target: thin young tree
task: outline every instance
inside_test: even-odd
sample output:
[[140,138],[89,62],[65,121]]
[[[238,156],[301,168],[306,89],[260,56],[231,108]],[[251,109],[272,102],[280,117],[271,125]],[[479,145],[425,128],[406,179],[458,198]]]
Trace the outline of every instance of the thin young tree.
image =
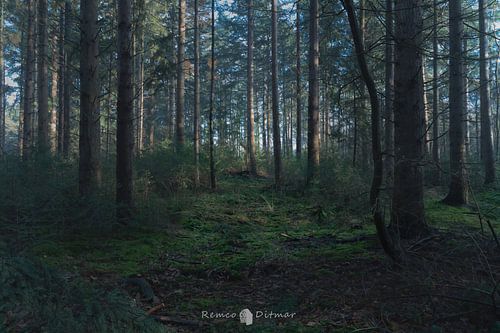
[[316,178],[320,161],[319,138],[319,16],[319,0],[310,0],[310,16],[309,20],[310,24],[309,29],[309,86],[308,109],[308,159],[307,180],[308,184]]
[[118,221],[125,222],[130,216],[133,203],[132,161],[134,140],[133,127],[133,106],[132,83],[131,26],[131,0],[118,0],[118,34],[117,38],[118,44],[118,87],[117,106],[116,169],[116,195],[117,211],[116,213]]
[[257,175],[256,152],[254,130],[254,88],[253,59],[254,37],[254,27],[253,0],[248,0],[247,3],[247,151],[249,158],[249,173],[254,176]]
[[185,88],[185,73],[184,69],[185,65],[185,46],[186,26],[185,22],[186,8],[186,0],[179,0],[178,17],[178,34],[177,57],[177,83],[176,114],[176,144],[178,148],[182,147],[184,144],[184,110]]
[[485,16],[486,7],[485,0],[479,0],[479,31],[480,37],[479,41],[480,53],[480,104],[481,132],[480,136],[481,142],[481,156],[484,166],[485,177],[484,182],[486,184],[490,184],[495,182],[495,164],[492,140],[491,131],[490,108],[489,85],[488,52],[488,44],[486,24],[486,14]]
[[277,42],[278,35],[277,12],[277,0],[272,0],[271,15],[271,66],[272,86],[271,90],[272,96],[272,114],[273,122],[272,126],[273,130],[273,141],[274,163],[275,185],[278,189],[281,184],[281,147],[280,136],[279,107],[278,84],[278,66],[277,59],[278,55]]
[[301,159],[302,151],[302,101],[301,94],[302,96],[301,77],[301,55],[300,36],[301,32],[300,27],[300,0],[297,0],[296,7],[296,47],[296,99],[296,155],[298,159]]
[[195,185],[199,187],[200,179],[200,173],[199,169],[200,157],[200,77],[199,79],[200,71],[200,42],[199,19],[199,0],[195,0],[194,3],[194,102],[193,133],[195,164]]
[[[73,72],[71,66],[70,48],[67,44],[65,47],[64,64],[64,92],[63,129],[63,145],[62,149],[64,158],[68,158],[70,150],[70,135],[71,127],[70,118],[72,106],[72,100]],[[73,22],[72,17],[72,5],[70,0],[66,0],[64,7],[65,18],[64,27],[64,40],[69,41]]]
[[38,0],[38,16],[37,20],[38,26],[37,68],[38,72],[37,77],[37,95],[38,117],[38,125],[37,148],[39,152],[44,153],[48,152],[50,147],[49,124],[48,95],[48,26],[47,21],[48,11],[47,0]]
[[393,0],[386,0],[385,29],[385,82],[385,101],[384,120],[385,130],[384,134],[385,148],[385,179],[387,187],[392,187],[394,172],[394,123],[393,110],[394,88],[394,51],[393,36],[394,32],[393,23]]
[[463,75],[463,59],[462,52],[463,22],[461,0],[449,0],[449,7],[449,92],[449,129],[450,151],[450,168],[451,178],[449,187],[449,191],[443,202],[450,205],[463,205],[467,203],[467,187],[465,171],[465,140],[463,123],[464,119],[463,100],[462,94],[465,94]]
[[395,63],[394,116],[395,134],[394,138],[395,156],[394,185],[392,199],[392,207],[391,226],[404,238],[410,238],[417,237],[425,231],[426,227],[424,213],[422,161],[423,157],[424,123],[424,116],[422,62],[423,23],[422,10],[422,0],[402,0],[395,3]]
[[438,49],[438,9],[437,0],[433,0],[433,26],[434,26],[432,39],[433,47],[433,57],[432,64],[433,68],[432,93],[433,98],[432,103],[432,160],[434,164],[433,170],[432,181],[433,185],[438,185],[441,181],[440,161],[439,138],[439,98],[440,100],[438,81],[439,76],[438,69],[438,56],[439,58]]
[[24,78],[23,117],[23,123],[22,130],[23,128],[22,143],[22,159],[25,161],[30,159],[32,151],[32,142],[33,120],[32,114],[33,112],[33,96],[34,92],[33,77],[35,54],[35,43],[34,39],[35,29],[35,17],[36,9],[34,0],[27,0],[27,14],[26,18],[27,22],[26,50],[24,72],[23,70]]
[[214,130],[213,128],[215,107],[214,102],[215,104],[215,0],[211,0],[211,55],[210,64],[210,96],[209,119],[209,153],[210,175],[210,185],[211,189],[215,189],[217,187],[216,180],[215,166],[214,151]]
[[79,190],[81,195],[85,196],[93,193],[100,184],[101,179],[100,154],[100,128],[98,70],[98,29],[97,25],[98,19],[98,0],[80,0],[80,20],[81,24],[80,47],[80,122],[79,145]]

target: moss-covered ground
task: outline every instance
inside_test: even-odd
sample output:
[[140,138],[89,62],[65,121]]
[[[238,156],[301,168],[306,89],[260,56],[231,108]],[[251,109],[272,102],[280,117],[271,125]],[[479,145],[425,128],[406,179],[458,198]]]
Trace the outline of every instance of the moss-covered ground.
[[[142,276],[151,284],[160,302],[165,304],[157,313],[187,319],[200,323],[202,328],[168,322],[176,331],[227,332],[300,332],[396,331],[439,330],[449,324],[429,318],[441,310],[423,308],[416,313],[409,307],[399,314],[391,302],[384,311],[382,296],[405,294],[409,284],[385,257],[378,244],[364,194],[353,198],[339,190],[329,195],[317,190],[275,192],[269,179],[263,178],[252,179],[242,176],[224,176],[216,191],[203,190],[155,198],[155,205],[165,205],[168,214],[159,213],[153,224],[137,222],[98,233],[92,230],[69,231],[50,234],[43,228],[31,230],[34,241],[30,243],[29,251],[48,265],[86,277],[92,282],[112,284],[125,277]],[[458,230],[481,235],[477,207],[450,207],[439,202],[443,194],[434,189],[426,194],[426,216],[428,224],[441,232],[438,243],[452,245],[458,243],[462,248],[464,240],[442,236]],[[258,318],[253,326],[243,327],[236,319],[202,319],[202,311],[225,312],[238,312],[243,308],[266,311],[297,313],[293,319]],[[500,195],[498,191],[490,190],[475,194],[482,214],[497,228],[499,220]],[[465,325],[479,329],[491,324],[491,320],[481,326],[472,319]],[[141,305],[146,309],[154,305],[145,302]],[[484,238],[490,232],[484,224]],[[419,253],[416,257],[425,257],[428,253]],[[138,291],[128,289],[132,296]]]

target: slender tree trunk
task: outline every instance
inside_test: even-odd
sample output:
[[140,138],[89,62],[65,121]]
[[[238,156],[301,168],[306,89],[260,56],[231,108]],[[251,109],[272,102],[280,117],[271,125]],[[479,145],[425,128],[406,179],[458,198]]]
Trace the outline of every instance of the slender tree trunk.
[[300,33],[301,35],[300,26],[300,0],[297,1],[296,18],[296,125],[297,129],[296,136],[296,155],[298,159],[301,159],[302,151],[302,101],[301,94],[302,96],[301,77],[301,60]]
[[0,4],[0,156],[4,155],[5,143],[5,120],[4,97],[5,99],[4,92],[4,63],[3,56],[4,44],[3,40],[4,30],[4,0]]
[[254,98],[253,75],[253,58],[254,34],[253,0],[247,0],[247,6],[248,10],[247,15],[247,84],[247,149],[249,156],[249,171],[251,175],[257,175],[256,152],[254,130]]
[[137,72],[136,78],[137,78],[136,86],[137,90],[137,146],[136,152],[139,156],[144,149],[145,129],[144,95],[144,31],[145,9],[145,0],[137,0],[136,5],[137,16],[136,27],[136,46],[135,50],[136,54],[135,56],[136,64],[135,68]]
[[278,35],[277,12],[277,0],[272,0],[271,19],[272,26],[271,31],[272,36],[271,41],[271,55],[272,89],[272,98],[273,138],[274,160],[275,185],[278,189],[281,184],[281,152],[279,112],[278,78],[278,65],[277,60],[278,54],[277,41]]
[[423,86],[422,75],[422,51],[423,35],[422,0],[403,0],[396,2],[395,14],[395,85],[394,112],[395,138],[395,166],[391,224],[403,238],[411,238],[419,236],[426,228],[424,213],[422,160],[423,156],[424,124]]
[[[64,120],[63,139],[63,154],[64,158],[68,158],[71,144],[70,138],[71,124],[70,120],[71,110],[71,97],[73,89],[73,80],[71,66],[71,58],[69,55],[69,46],[68,49],[65,49],[64,71],[64,107],[63,116]],[[68,41],[71,35],[72,23],[71,16],[72,18],[72,12],[71,1],[67,0],[65,3],[65,26],[64,30],[65,40]]]
[[434,27],[432,39],[433,43],[433,76],[432,87],[433,93],[432,116],[433,123],[432,138],[432,158],[434,165],[433,169],[432,182],[435,186],[441,183],[441,179],[439,145],[439,94],[438,81],[439,77],[438,68],[438,38],[437,33],[438,15],[437,0],[433,0],[433,8],[434,12],[433,17],[433,25]]
[[450,166],[451,180],[448,194],[443,201],[450,205],[462,205],[467,203],[467,188],[465,172],[465,154],[464,150],[465,142],[463,127],[463,114],[464,116],[463,103],[464,84],[463,77],[463,61],[462,48],[463,28],[461,0],[450,0],[449,5],[449,25],[450,45],[449,50],[450,54],[449,67],[449,97],[450,121],[449,128],[450,150]]
[[186,7],[186,0],[179,0],[178,25],[178,31],[179,33],[178,38],[177,61],[177,82],[176,115],[176,142],[178,149],[184,145],[184,111],[185,77],[185,70],[184,72],[185,62],[184,54],[185,52],[185,43],[186,27],[185,23]]
[[50,147],[49,126],[48,95],[48,33],[47,14],[48,16],[47,0],[38,0],[38,46],[37,50],[38,60],[37,66],[38,74],[37,79],[38,128],[38,150],[42,153],[48,152]]
[[33,121],[32,123],[33,115],[33,100],[34,88],[33,83],[34,69],[35,53],[34,49],[35,27],[35,18],[36,8],[34,0],[27,0],[27,41],[24,73],[25,77],[24,84],[24,97],[23,120],[23,134],[22,157],[24,161],[30,159],[32,151],[32,141]]
[[481,126],[481,157],[484,165],[485,175],[484,184],[490,184],[495,182],[495,162],[491,134],[490,107],[489,92],[489,88],[488,53],[488,44],[486,27],[485,0],[479,0],[479,17],[480,43],[480,104]]
[[112,99],[112,93],[111,95],[112,87],[112,76],[113,56],[113,52],[110,52],[108,62],[108,69],[107,73],[108,77],[108,82],[107,84],[108,88],[108,92],[106,97],[107,101],[106,112],[106,129],[105,134],[106,132],[105,147],[105,157],[108,161],[110,151],[111,139],[111,121]]
[[468,122],[469,122],[468,102],[469,98],[469,84],[467,75],[468,71],[467,65],[468,49],[468,36],[464,34],[463,43],[463,74],[464,72],[463,79],[464,93],[462,94],[463,100],[463,124],[464,138],[465,156],[466,160],[470,155],[470,139]]
[[58,53],[57,54],[58,46],[58,35],[56,31],[54,31],[52,39],[52,65],[51,90],[50,94],[51,100],[51,106],[49,124],[49,134],[51,153],[56,154],[57,152],[57,133],[58,99],[58,84],[59,80]]
[[200,181],[200,173],[199,169],[200,155],[200,77],[199,79],[200,71],[200,49],[199,51],[200,43],[199,20],[199,5],[198,0],[195,0],[194,3],[194,115],[193,119],[194,125],[193,133],[195,164],[195,184],[198,188]]
[[309,47],[309,86],[308,109],[308,171],[307,182],[309,183],[316,179],[320,160],[319,139],[319,31],[319,0],[310,0],[310,14]]
[[393,36],[394,32],[393,21],[393,0],[386,0],[386,9],[385,24],[386,28],[385,35],[385,107],[384,113],[385,113],[384,121],[385,127],[384,137],[385,145],[385,182],[387,187],[391,188],[393,184],[394,174],[394,116],[393,112],[394,86],[394,51]]
[[100,120],[99,107],[98,64],[98,30],[97,26],[98,14],[98,0],[81,0],[80,5],[81,16],[80,69],[80,123],[79,146],[79,190],[81,195],[87,195],[92,193],[99,186],[101,181],[100,158]]
[[132,83],[131,28],[131,0],[118,0],[118,86],[117,109],[116,166],[116,189],[117,217],[118,221],[125,222],[130,218],[133,201],[132,161],[134,140],[133,127],[133,106]]
[[214,115],[215,89],[215,0],[211,0],[211,55],[210,78],[210,98],[209,121],[209,153],[210,175],[210,183],[211,189],[215,189],[217,187],[216,180],[215,168],[214,151],[214,140],[213,119]]
[[58,155],[62,156],[63,152],[64,128],[64,107],[64,91],[69,88],[65,87],[65,68],[66,64],[65,43],[65,10],[62,4],[59,11],[59,27],[58,50],[58,92],[57,125],[57,149]]

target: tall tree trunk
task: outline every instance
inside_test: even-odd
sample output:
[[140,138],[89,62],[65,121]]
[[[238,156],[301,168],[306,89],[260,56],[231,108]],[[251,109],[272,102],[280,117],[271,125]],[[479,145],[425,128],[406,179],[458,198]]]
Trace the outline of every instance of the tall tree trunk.
[[107,87],[108,91],[106,98],[106,122],[105,127],[106,125],[105,136],[106,134],[105,143],[105,157],[108,161],[110,151],[111,139],[111,122],[112,100],[112,96],[111,92],[113,83],[112,82],[112,76],[113,56],[113,52],[109,52],[108,67],[107,73],[108,77]]
[[58,86],[57,129],[57,152],[61,157],[63,153],[63,144],[64,120],[64,91],[69,88],[65,87],[65,68],[66,64],[65,53],[65,10],[62,4],[59,10],[59,22],[58,55],[58,64],[57,68],[58,72]]
[[98,61],[98,31],[97,27],[98,13],[98,0],[81,0],[80,5],[81,16],[80,69],[80,122],[79,145],[79,190],[81,195],[86,195],[91,194],[100,184],[101,178],[100,157],[100,117],[99,110]]
[[248,0],[247,3],[247,45],[247,149],[249,156],[249,170],[250,174],[255,176],[257,173],[256,154],[254,130],[254,98],[253,75],[253,58],[254,36],[254,27],[253,4],[253,0]]
[[136,74],[137,104],[137,143],[136,152],[139,156],[144,149],[145,133],[145,123],[144,100],[144,31],[145,9],[145,0],[137,0],[136,5],[137,16],[136,25],[136,37],[135,50],[136,54],[135,57],[136,63],[135,68],[137,72]]
[[47,0],[38,0],[38,44],[37,53],[38,59],[37,68],[38,72],[37,81],[37,86],[38,122],[38,150],[42,153],[47,153],[50,147],[49,127],[48,94],[48,30],[47,17],[48,13]]
[[484,184],[490,184],[495,182],[495,162],[491,134],[490,107],[489,92],[489,88],[488,53],[488,46],[485,9],[485,0],[479,0],[479,11],[480,49],[480,104],[481,126],[481,157],[484,165],[485,177]]
[[4,155],[5,143],[5,119],[4,100],[5,96],[4,95],[4,63],[3,56],[4,44],[3,40],[4,30],[4,0],[0,4],[0,156]]
[[450,45],[449,50],[450,54],[449,67],[449,97],[450,121],[449,128],[450,150],[450,166],[451,180],[448,194],[443,201],[450,205],[462,205],[467,203],[467,189],[465,171],[465,154],[464,150],[465,142],[463,127],[463,94],[464,92],[462,43],[463,33],[462,9],[460,0],[450,0],[449,5],[449,27]]
[[178,149],[184,145],[184,112],[185,78],[185,70],[184,72],[185,62],[184,54],[185,52],[185,43],[186,27],[185,23],[186,7],[186,0],[179,0],[178,25],[178,37],[177,60],[177,82],[176,115],[176,142]]
[[35,18],[36,8],[34,0],[27,0],[27,33],[26,52],[24,72],[24,91],[23,126],[23,134],[22,157],[25,161],[31,158],[32,148],[33,114],[33,100],[34,88],[33,83],[34,69],[35,53],[34,49],[35,27]]
[[395,85],[394,112],[395,138],[395,166],[391,221],[392,227],[398,230],[402,238],[409,238],[419,236],[424,230],[426,225],[424,215],[422,159],[423,158],[424,122],[423,90],[422,71],[422,49],[423,35],[422,0],[404,0],[396,2],[395,10],[395,27]]
[[394,51],[393,36],[394,32],[393,21],[393,0],[386,0],[386,9],[385,24],[386,28],[385,35],[385,107],[384,113],[385,113],[384,121],[385,129],[384,135],[385,147],[385,182],[387,187],[391,188],[393,184],[394,174],[394,118],[393,114],[394,84]]
[[309,86],[308,109],[308,169],[307,182],[309,183],[315,179],[317,175],[320,160],[319,139],[319,31],[318,33],[319,27],[319,0],[310,0],[310,13],[309,46]]
[[[63,154],[64,158],[68,158],[71,144],[70,138],[71,124],[70,120],[71,110],[71,98],[73,89],[73,79],[71,67],[71,58],[68,51],[70,48],[65,49],[64,70],[64,109],[63,114],[64,121],[63,130]],[[72,10],[71,1],[67,0],[65,3],[65,25],[64,30],[65,40],[68,41],[71,35],[72,23],[71,16],[72,18]]]
[[211,50],[210,83],[210,97],[209,120],[209,153],[210,175],[210,183],[211,189],[215,189],[217,185],[216,182],[215,166],[214,153],[214,133],[213,126],[215,91],[215,0],[212,0],[211,5]]
[[57,127],[58,105],[58,86],[59,78],[58,55],[58,33],[54,29],[52,40],[52,63],[51,67],[52,71],[51,84],[51,90],[50,94],[51,100],[51,106],[49,124],[49,131],[50,147],[53,154],[57,153]]
[[116,167],[116,187],[117,219],[124,222],[129,219],[133,205],[132,161],[134,140],[133,119],[132,71],[131,38],[131,0],[118,0],[118,29],[117,44],[118,52],[118,85],[117,108]]
[[200,179],[199,163],[200,161],[200,77],[199,79],[200,71],[200,48],[199,50],[200,44],[199,17],[199,4],[198,0],[195,0],[194,3],[194,119],[193,117],[194,126],[193,133],[195,165],[195,185],[199,187]]
[[433,26],[434,26],[432,39],[433,43],[433,74],[432,87],[433,93],[432,116],[433,125],[432,136],[432,160],[435,165],[433,167],[432,183],[436,185],[440,184],[441,180],[439,145],[439,90],[438,81],[439,77],[438,68],[438,34],[437,36],[438,13],[437,0],[433,0]]
[[365,53],[364,46],[359,27],[357,26],[354,8],[351,0],[344,0],[344,6],[347,12],[354,43],[357,58],[362,77],[369,93],[371,110],[372,134],[372,156],[374,164],[374,170],[370,193],[370,202],[374,209],[374,220],[376,227],[378,236],[386,253],[394,259],[397,259],[394,248],[386,230],[380,207],[379,200],[380,187],[382,183],[383,173],[383,163],[380,139],[380,105],[378,99],[376,87],[375,83],[369,71],[365,57]]
[[277,59],[278,55],[277,42],[278,35],[277,12],[277,0],[272,0],[271,17],[271,52],[272,92],[272,97],[273,139],[274,161],[275,184],[278,189],[281,184],[281,147],[280,136],[279,113],[278,77],[278,66]]
[[302,101],[301,94],[302,96],[301,77],[301,60],[300,33],[301,35],[300,26],[300,0],[297,1],[296,16],[296,126],[297,130],[296,137],[296,155],[298,159],[301,159],[302,151]]

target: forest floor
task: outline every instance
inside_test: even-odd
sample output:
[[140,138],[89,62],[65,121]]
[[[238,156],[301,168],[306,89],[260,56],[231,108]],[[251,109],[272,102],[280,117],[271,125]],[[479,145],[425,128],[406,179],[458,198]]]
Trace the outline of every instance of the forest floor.
[[[159,217],[154,225],[124,226],[99,236],[92,233],[57,234],[33,245],[32,252],[48,264],[78,275],[97,285],[122,287],[151,315],[175,332],[461,332],[484,331],[500,332],[497,303],[500,299],[497,290],[500,279],[500,254],[486,224],[486,218],[496,226],[499,222],[500,193],[492,190],[475,194],[484,216],[482,231],[475,207],[454,208],[441,204],[439,190],[429,190],[426,195],[426,218],[433,231],[428,237],[403,245],[408,249],[403,266],[396,266],[385,256],[377,240],[369,212],[363,204],[366,194],[354,195],[343,194],[341,189],[327,195],[320,191],[276,193],[268,179],[232,175],[221,179],[218,190],[179,195],[165,203],[170,213],[166,217],[158,210]],[[254,325],[246,326],[239,323],[239,319],[204,318],[201,313],[238,313],[246,307],[254,313]],[[145,299],[145,293],[132,284],[124,285],[122,279],[127,277],[137,277],[151,286],[155,295],[152,301]],[[289,314],[289,318],[272,318],[272,313]]]

